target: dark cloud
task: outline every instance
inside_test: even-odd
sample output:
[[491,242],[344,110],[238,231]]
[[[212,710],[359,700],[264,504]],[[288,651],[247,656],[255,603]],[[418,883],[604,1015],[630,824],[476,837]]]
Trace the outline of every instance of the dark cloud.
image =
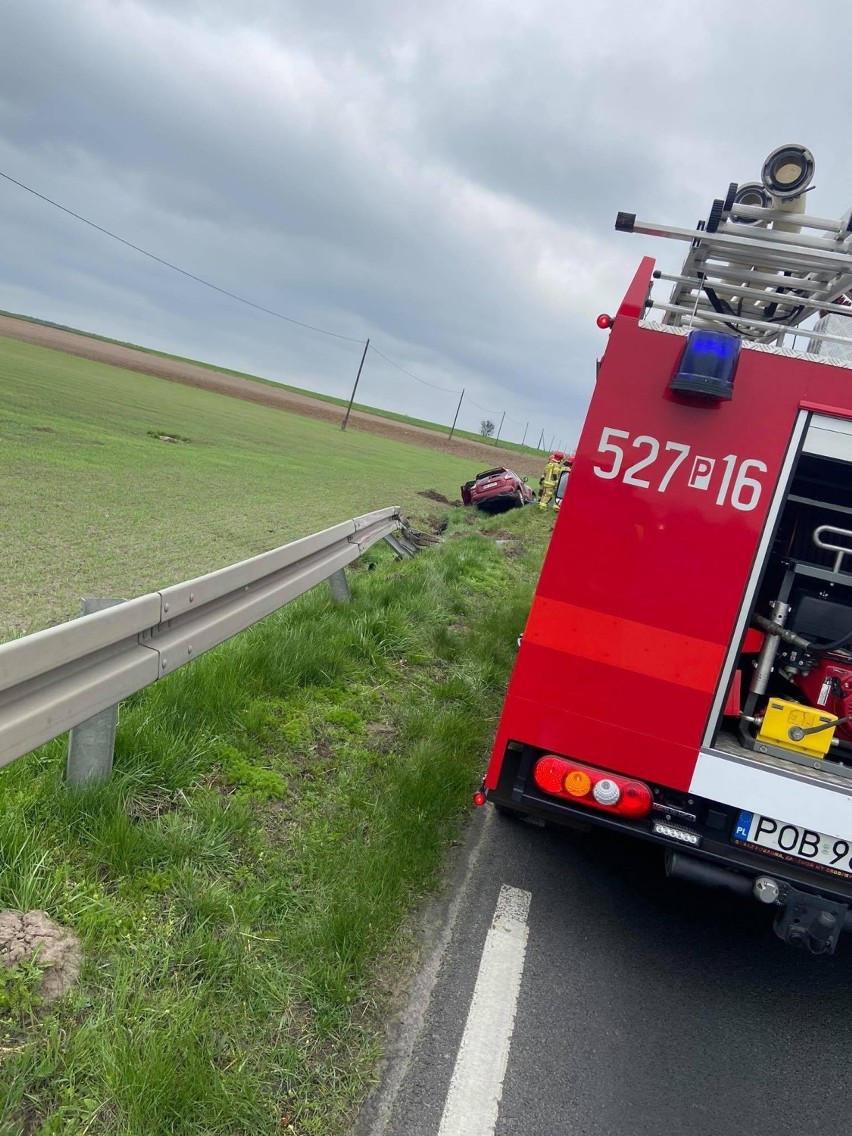
[[[548,422],[566,443],[578,433],[602,341],[593,315],[616,306],[640,255],[649,251],[674,267],[684,251],[612,232],[617,209],[691,226],[730,179],[753,177],[763,155],[780,142],[799,138],[815,150],[828,214],[842,210],[852,171],[839,135],[818,112],[846,81],[842,49],[801,34],[801,8],[786,2],[721,15],[718,6],[664,0],[638,5],[616,0],[581,6],[546,0],[415,3],[411,0],[306,0],[302,3],[217,0],[13,0],[5,5],[0,57],[0,169],[147,249],[258,303],[358,339],[370,335],[378,348],[432,384],[469,392],[470,399],[536,434]],[[232,302],[139,256],[2,182],[0,306],[338,394],[345,394],[358,360],[358,346],[320,337]],[[444,421],[451,420],[456,396],[423,387],[373,355],[364,377],[364,400]],[[475,428],[482,414],[471,404],[464,423]]]

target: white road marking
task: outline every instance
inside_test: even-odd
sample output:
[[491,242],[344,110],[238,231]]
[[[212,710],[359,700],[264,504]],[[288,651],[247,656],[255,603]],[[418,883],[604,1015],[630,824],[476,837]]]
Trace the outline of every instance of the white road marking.
[[531,897],[530,892],[502,885],[491,927],[487,935],[465,1029],[457,1057],[440,1125],[439,1136],[492,1136],[496,1125],[516,1012],[528,935],[527,919]]
[[454,933],[464,903],[496,817],[496,809],[480,809],[470,829],[475,838],[459,861],[458,867],[464,874],[455,882],[451,898],[445,914],[441,914],[436,903],[427,914],[429,921],[440,921],[422,931],[427,947],[425,960],[413,979],[409,1001],[397,1026],[389,1028],[380,1088],[366,1102],[352,1136],[385,1136],[396,1099],[412,1065],[415,1046],[421,1035],[426,1019],[426,1013],[436,986],[440,970]]

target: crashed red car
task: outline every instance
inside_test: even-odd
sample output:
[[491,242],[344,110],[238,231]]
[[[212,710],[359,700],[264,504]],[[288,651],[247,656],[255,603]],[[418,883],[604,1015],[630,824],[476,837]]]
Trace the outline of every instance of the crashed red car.
[[461,488],[461,496],[465,505],[473,505],[486,512],[502,512],[514,507],[520,507],[535,500],[535,494],[526,481],[510,469],[500,467],[479,473],[475,479],[464,484]]

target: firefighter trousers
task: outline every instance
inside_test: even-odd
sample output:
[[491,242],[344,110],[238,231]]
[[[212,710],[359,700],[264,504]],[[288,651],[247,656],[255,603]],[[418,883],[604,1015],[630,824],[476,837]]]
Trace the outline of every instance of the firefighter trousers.
[[554,495],[558,482],[555,481],[545,480],[543,484],[539,505],[540,510],[545,510],[549,504]]

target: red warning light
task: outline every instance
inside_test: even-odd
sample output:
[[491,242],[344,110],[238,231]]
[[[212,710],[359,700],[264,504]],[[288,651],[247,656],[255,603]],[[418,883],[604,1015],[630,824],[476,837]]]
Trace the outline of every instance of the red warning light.
[[477,791],[474,795],[473,800],[475,805],[478,807],[484,806],[486,802],[486,794],[481,791]]
[[596,319],[596,323],[599,328],[605,330],[610,328],[613,323],[613,317],[605,313],[601,313]]

